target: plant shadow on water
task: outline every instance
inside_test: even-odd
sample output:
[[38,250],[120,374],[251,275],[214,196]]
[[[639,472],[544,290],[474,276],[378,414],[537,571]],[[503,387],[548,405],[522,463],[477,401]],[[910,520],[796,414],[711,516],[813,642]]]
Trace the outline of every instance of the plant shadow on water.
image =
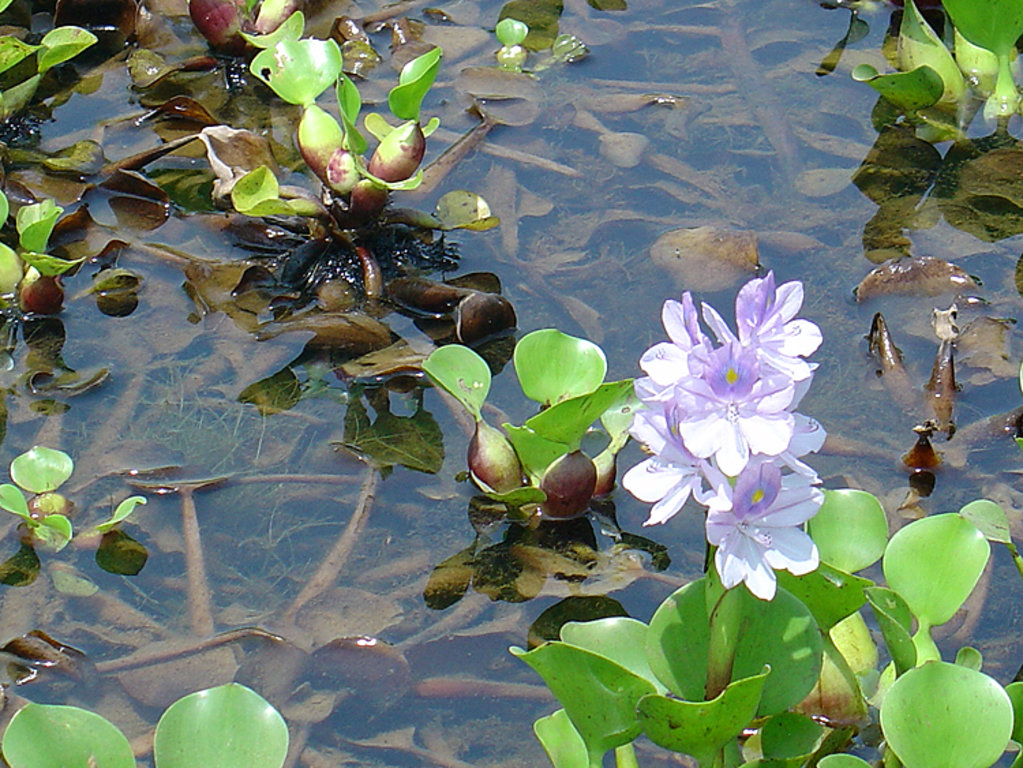
[[[301,285],[281,278],[311,239],[283,207],[269,221],[224,213],[214,204],[218,160],[242,176],[223,145],[251,140],[282,183],[262,204],[318,203],[334,216],[355,206],[335,175],[325,206],[317,190],[328,181],[294,144],[303,100],[286,105],[236,61],[213,57],[180,3],[161,4],[125,53],[108,40],[43,79],[24,134],[7,146],[5,188],[14,208],[49,197],[67,210],[49,245],[61,259],[85,261],[64,275],[63,311],[45,318],[6,314],[3,465],[35,444],[59,448],[74,457],[75,471],[63,489],[90,525],[135,493],[149,499],[121,527],[149,553],[145,567],[132,578],[104,571],[88,543],[38,555],[38,577],[0,593],[0,642],[38,630],[85,653],[58,650],[52,665],[14,645],[3,650],[36,673],[27,683],[15,664],[7,698],[83,706],[116,721],[145,761],[154,720],[185,693],[236,680],[257,690],[283,713],[291,729],[293,765],[536,766],[545,760],[530,725],[553,708],[553,698],[506,648],[554,638],[564,621],[626,614],[646,620],[667,593],[703,574],[703,514],[694,509],[636,535],[649,509],[620,489],[575,520],[523,526],[458,478],[474,426],[419,370],[435,343],[475,340],[469,309],[486,306],[478,350],[494,377],[484,419],[521,424],[537,413],[517,392],[508,333],[489,339],[490,325],[559,329],[602,345],[612,380],[633,377],[640,353],[663,338],[657,308],[686,289],[722,308],[759,268],[806,283],[805,315],[824,330],[815,385],[800,408],[823,423],[833,439],[813,462],[829,488],[862,488],[881,498],[893,528],[984,496],[1000,503],[1020,535],[1019,455],[997,420],[1020,405],[1015,318],[1020,302],[1020,195],[1001,177],[1017,164],[1019,117],[994,137],[980,116],[958,144],[920,139],[906,124],[882,126],[873,91],[848,76],[859,63],[886,69],[880,48],[893,8],[866,1],[854,11],[786,0],[711,2],[547,2],[547,29],[576,36],[590,49],[550,56],[553,38],[525,43],[536,81],[494,68],[494,25],[518,3],[383,4],[335,25],[352,7],[308,9],[305,34],[326,39],[332,28],[366,105],[385,104],[396,75],[371,52],[394,45],[394,70],[435,44],[445,57],[422,110],[440,117],[424,166],[451,147],[417,191],[394,190],[395,204],[432,209],[445,193],[469,188],[483,197],[447,198],[463,226],[499,217],[496,230],[449,230],[404,260],[365,259],[366,238],[345,242],[320,216],[315,258],[342,250],[323,281]],[[1007,683],[1022,663],[1012,561],[1000,551],[964,612],[937,633],[943,650],[969,643],[983,651],[986,672]],[[956,388],[942,385],[940,355],[929,392],[945,393],[954,417],[920,394],[943,338],[932,312],[958,307]],[[939,466],[906,457],[927,419]],[[18,517],[0,520],[4,559],[19,551]],[[885,319],[892,345],[865,338],[877,312]],[[900,256],[917,265],[907,278],[884,272]],[[642,765],[677,764],[641,745]],[[631,443],[618,456],[623,470],[643,458]],[[205,143],[181,139],[227,126],[250,134],[207,132]]]

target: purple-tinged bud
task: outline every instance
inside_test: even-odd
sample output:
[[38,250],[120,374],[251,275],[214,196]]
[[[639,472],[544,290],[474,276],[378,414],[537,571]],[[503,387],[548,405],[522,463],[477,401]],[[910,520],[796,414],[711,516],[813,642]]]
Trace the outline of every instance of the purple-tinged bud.
[[349,206],[349,213],[356,221],[366,221],[377,216],[383,211],[388,199],[388,190],[369,179],[362,179],[356,183],[351,192]]
[[522,487],[522,467],[514,449],[503,433],[480,419],[468,448],[467,460],[471,475],[475,483],[484,491],[503,493]]
[[328,164],[333,154],[342,146],[344,135],[342,128],[330,114],[313,103],[304,109],[298,128],[297,143],[303,158],[308,166],[322,181],[327,182],[328,176]]
[[19,305],[24,312],[36,314],[55,314],[61,311],[64,297],[64,290],[59,276],[52,276],[42,275],[34,268],[29,268],[19,288]]
[[412,121],[408,121],[399,126],[386,135],[376,149],[367,168],[370,174],[384,181],[397,182],[407,179],[414,175],[424,157],[426,145],[425,137],[419,123]]
[[254,25],[255,31],[260,34],[268,34],[273,32],[300,7],[300,0],[263,0]]
[[576,450],[557,459],[546,470],[540,484],[540,488],[548,498],[540,505],[543,517],[555,519],[567,519],[577,517],[586,511],[595,489],[597,474],[593,461],[580,451]]
[[593,496],[602,496],[612,491],[615,487],[616,475],[616,454],[607,451],[603,451],[594,458],[593,461],[596,471],[596,479]]
[[[360,179],[360,173],[354,157],[349,151],[343,148],[338,148],[332,153],[326,168],[325,181],[332,190],[342,195],[352,192]],[[386,202],[386,191],[384,191],[384,202]]]
[[238,55],[244,51],[247,42],[241,37],[241,7],[233,0],[189,0],[189,13],[196,28],[207,40],[213,48],[227,54]]

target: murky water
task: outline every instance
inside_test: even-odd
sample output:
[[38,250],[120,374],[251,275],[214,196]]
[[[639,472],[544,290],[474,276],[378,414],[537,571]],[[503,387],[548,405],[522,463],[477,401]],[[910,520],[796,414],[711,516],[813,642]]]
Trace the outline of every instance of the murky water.
[[[129,243],[118,262],[144,276],[139,308],[125,318],[107,317],[86,294],[93,268],[70,278],[61,361],[82,374],[108,366],[110,379],[83,394],[30,393],[24,374],[37,369],[39,351],[19,341],[6,380],[8,417],[0,464],[36,443],[67,450],[78,465],[70,484],[83,520],[98,519],[116,501],[139,488],[150,500],[125,529],[147,547],[150,561],[136,578],[115,577],[98,569],[89,550],[42,554],[42,575],[30,586],[4,588],[0,613],[3,640],[39,628],[85,651],[102,672],[84,683],[57,681],[22,688],[29,698],[89,705],[141,740],[162,707],[187,691],[234,679],[250,683],[279,706],[307,745],[302,765],[535,766],[544,760],[530,724],[554,706],[530,671],[507,654],[541,613],[569,595],[610,595],[638,619],[703,566],[701,521],[683,513],[661,528],[641,530],[646,508],[619,490],[613,495],[619,524],[667,546],[672,566],[658,573],[647,555],[612,547],[613,540],[585,524],[571,556],[498,524],[477,534],[467,514],[471,490],[454,478],[463,467],[467,438],[436,392],[350,386],[320,361],[296,363],[308,336],[258,342],[222,311],[201,316],[184,285],[180,253],[222,259],[246,256],[223,233],[183,211],[148,231],[96,196],[87,199],[99,227],[88,239],[94,253],[113,236]],[[411,203],[428,210],[444,191],[463,188],[482,193],[503,223],[497,231],[458,234],[462,271],[497,273],[525,331],[552,326],[602,343],[614,378],[634,375],[641,350],[660,339],[659,304],[688,287],[727,313],[743,275],[718,266],[669,270],[651,260],[651,247],[666,231],[708,225],[757,233],[762,268],[807,283],[805,314],[824,329],[819,372],[801,410],[818,418],[845,450],[813,460],[830,487],[857,486],[881,496],[897,525],[908,482],[899,458],[912,444],[920,413],[899,404],[878,380],[864,339],[875,311],[884,311],[917,388],[926,382],[937,345],[930,328],[931,310],[949,305],[952,296],[889,296],[857,303],[852,290],[875,265],[866,255],[862,232],[879,207],[850,181],[878,136],[870,121],[875,93],[847,77],[853,64],[879,60],[889,8],[863,9],[870,35],[850,46],[833,75],[814,72],[848,27],[850,13],[804,0],[701,3],[634,0],[624,12],[601,12],[578,0],[566,3],[560,28],[587,41],[590,57],[540,73],[543,97],[528,125],[498,127],[429,195]],[[224,123],[271,135],[283,166],[293,162],[294,111],[252,87],[226,97],[221,73],[180,75],[147,91],[134,90],[120,59],[102,66],[42,127],[44,150],[91,137],[113,161],[183,132],[134,119],[176,93],[190,93]],[[949,511],[980,495],[1004,503],[1019,534],[1018,449],[968,426],[1019,405],[1016,330],[959,367],[958,436],[949,442],[933,495],[919,503],[928,512]],[[1015,278],[1020,236],[989,243],[949,224],[933,208],[909,203],[903,250],[953,261],[981,281],[960,319],[1016,317],[1020,300]],[[440,80],[426,105],[450,132],[431,145],[429,158],[476,122],[452,83],[463,66],[490,64],[500,3],[438,3],[454,24],[427,26],[423,38],[447,49]],[[1007,682],[1021,662],[1014,595],[1021,587],[999,551],[995,571],[948,646],[977,645],[996,676]],[[372,439],[385,442],[399,427],[366,428],[388,410],[414,424],[434,474],[395,466],[381,478],[336,443],[351,442],[357,415]],[[198,520],[215,632],[249,626],[278,634],[277,641],[250,630],[211,646],[185,573],[195,573],[195,543],[182,534],[190,497]],[[468,548],[484,563],[464,597],[430,602],[422,594],[435,567]],[[286,370],[305,396],[269,416],[239,398],[251,385]],[[150,177],[208,183],[205,159],[194,154],[165,158],[146,169]],[[160,52],[170,60],[205,50],[189,24],[175,20]],[[528,415],[510,371],[496,378],[491,400],[514,421]],[[29,169],[10,173],[32,189],[72,204],[79,190]],[[92,579],[101,589],[89,597],[69,594],[57,571]],[[393,313],[385,319],[397,335],[424,340],[412,322]],[[393,75],[380,67],[365,89],[379,98]],[[386,651],[335,640],[369,635],[394,646]],[[344,5],[319,12],[313,33],[325,32]],[[4,558],[18,549],[13,518],[6,521]],[[639,461],[639,449],[629,447],[619,466]],[[220,481],[191,492],[188,481]],[[979,119],[970,134],[990,133]]]

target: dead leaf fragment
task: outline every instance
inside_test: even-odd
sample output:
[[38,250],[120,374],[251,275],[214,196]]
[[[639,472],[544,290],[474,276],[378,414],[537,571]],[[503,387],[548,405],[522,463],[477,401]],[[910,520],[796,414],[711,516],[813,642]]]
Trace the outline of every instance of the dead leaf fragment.
[[742,278],[753,274],[759,265],[757,238],[754,232],[711,226],[671,230],[659,237],[650,250],[652,260],[671,274],[680,288],[705,291],[723,289],[731,286]]
[[896,295],[919,296],[934,296],[978,287],[973,279],[960,267],[935,257],[919,256],[901,259],[881,265],[868,273],[854,291],[857,301],[865,301],[879,296]]

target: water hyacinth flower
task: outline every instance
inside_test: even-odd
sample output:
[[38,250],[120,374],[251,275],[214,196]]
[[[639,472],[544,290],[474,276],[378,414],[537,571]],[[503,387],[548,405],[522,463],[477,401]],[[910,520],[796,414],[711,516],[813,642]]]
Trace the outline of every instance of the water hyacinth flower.
[[819,558],[816,545],[800,527],[817,512],[823,502],[823,491],[811,485],[808,478],[798,474],[783,476],[780,469],[771,462],[761,461],[748,465],[735,480],[734,488],[728,481],[718,484],[715,495],[707,500],[706,530],[708,541],[718,548],[715,554],[715,565],[725,588],[732,588],[743,582],[756,597],[766,600],[773,599],[776,589],[775,569],[785,569],[797,576],[808,573],[818,568]]
[[743,581],[755,596],[770,600],[776,592],[776,567],[801,575],[817,568],[818,556],[813,542],[799,527],[815,514],[823,500],[817,473],[800,458],[821,448],[827,434],[818,422],[794,411],[811,384],[816,364],[803,359],[818,349],[822,336],[816,324],[796,317],[803,300],[803,286],[795,281],[776,286],[772,272],[741,287],[736,300],[737,334],[710,305],[702,305],[702,317],[715,338],[705,335],[691,293],[665,303],[661,316],[669,340],[650,347],[639,362],[647,376],[634,381],[635,392],[644,407],[635,414],[629,433],[652,455],[626,473],[621,484],[640,500],[653,504],[647,525],[666,522],[691,498],[708,508],[706,527],[708,541],[717,548],[714,563],[726,587],[733,588]]
[[686,449],[679,436],[672,418],[672,408],[669,404],[665,408],[641,411],[636,414],[631,429],[631,434],[655,454],[633,467],[622,478],[621,483],[631,494],[642,501],[654,504],[644,525],[651,525],[665,522],[677,513],[691,496],[702,500],[703,476],[701,469],[704,464]]

